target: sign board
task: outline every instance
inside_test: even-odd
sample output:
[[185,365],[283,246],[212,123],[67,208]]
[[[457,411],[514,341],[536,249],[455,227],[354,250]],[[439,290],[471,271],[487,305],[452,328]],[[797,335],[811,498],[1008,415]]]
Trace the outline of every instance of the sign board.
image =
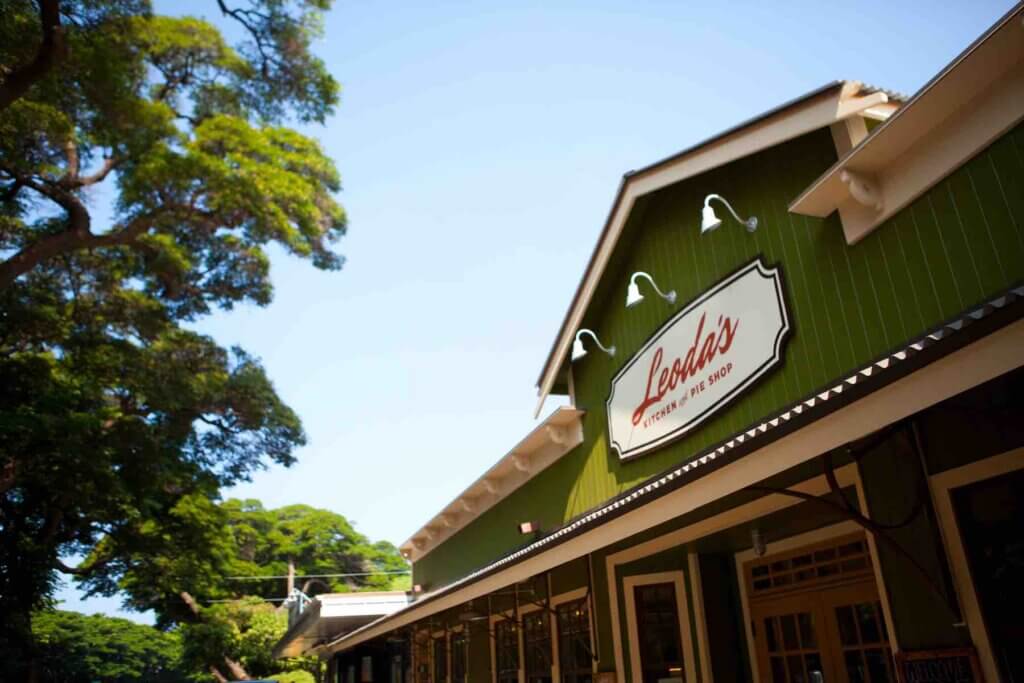
[[901,652],[896,655],[900,683],[981,683],[983,679],[976,651],[971,647],[936,650]]
[[683,308],[662,326],[613,378],[607,403],[610,444],[623,460],[651,451],[685,435],[720,410],[780,363],[783,346],[790,330],[779,267],[768,268],[758,259],[739,269]]

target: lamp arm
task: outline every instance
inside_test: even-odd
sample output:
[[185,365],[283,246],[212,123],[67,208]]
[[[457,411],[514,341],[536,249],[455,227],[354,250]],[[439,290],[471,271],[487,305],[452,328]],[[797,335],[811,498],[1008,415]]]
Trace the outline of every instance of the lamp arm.
[[741,224],[747,224],[749,219],[742,219],[735,211],[728,201],[718,194],[710,194],[705,199],[705,206],[708,206],[711,200],[717,200],[724,205],[734,218]]
[[591,330],[587,329],[582,329],[577,332],[577,339],[585,333],[589,335],[600,349],[607,354],[614,356],[615,352],[615,347],[605,347]]
[[674,299],[674,292],[667,293],[662,291],[658,286],[652,277],[652,276],[647,273],[642,271],[638,271],[633,274],[630,281],[630,284],[636,284],[638,277],[642,277],[648,281],[658,295],[665,299]]

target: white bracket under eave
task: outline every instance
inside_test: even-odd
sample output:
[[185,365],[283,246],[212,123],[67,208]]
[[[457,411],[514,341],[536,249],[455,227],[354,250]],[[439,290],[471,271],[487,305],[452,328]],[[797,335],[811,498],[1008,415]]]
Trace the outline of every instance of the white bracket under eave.
[[851,197],[860,204],[879,212],[884,208],[884,203],[881,188],[874,176],[843,169],[840,173],[840,180],[847,185]]
[[549,425],[545,427],[548,438],[556,445],[565,445],[570,441],[570,436],[566,428]]
[[526,473],[530,471],[528,456],[522,453],[515,453],[512,458],[512,462],[515,469],[520,472]]

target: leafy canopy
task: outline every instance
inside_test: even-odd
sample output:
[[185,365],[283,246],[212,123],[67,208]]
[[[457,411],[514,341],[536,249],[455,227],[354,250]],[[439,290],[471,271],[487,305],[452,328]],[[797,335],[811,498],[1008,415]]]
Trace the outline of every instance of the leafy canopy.
[[[316,662],[305,660],[274,662],[270,651],[287,629],[287,612],[281,600],[288,595],[286,577],[291,566],[297,579],[294,587],[311,596],[326,592],[403,589],[408,582],[408,564],[388,541],[373,543],[340,514],[300,504],[267,510],[257,500],[228,500],[216,506],[200,495],[181,500],[170,516],[147,525],[145,542],[115,551],[101,543],[96,555],[110,553],[122,559],[118,572],[94,574],[79,580],[93,593],[124,595],[128,606],[138,610],[154,609],[159,626],[180,628],[188,670],[199,672],[228,659],[239,663],[249,675],[264,676],[299,668],[315,671]],[[351,574],[343,577],[309,578],[326,574]],[[201,554],[189,550],[197,546],[207,549]]]
[[[273,244],[321,269],[338,269],[343,261],[333,246],[346,230],[346,216],[335,196],[340,187],[339,173],[316,141],[288,127],[295,122],[323,122],[338,102],[338,85],[311,50],[330,0],[211,0],[211,8],[241,29],[242,41],[230,45],[215,24],[201,18],[154,15],[148,0],[5,0],[0,18],[0,614],[0,660],[16,680],[34,657],[29,615],[51,595],[57,572],[71,573],[100,590],[126,582],[138,557],[165,557],[206,577],[221,562],[219,488],[244,480],[268,464],[290,465],[305,436],[299,419],[278,395],[258,360],[239,348],[225,349],[186,326],[212,311],[244,303],[267,304],[273,297],[267,248]],[[108,211],[97,210],[96,191],[112,199]],[[72,556],[89,558],[76,568],[61,561]],[[167,591],[163,611],[173,620]],[[192,613],[178,599],[178,614]]]
[[165,633],[149,626],[134,623],[125,619],[98,615],[88,616],[72,611],[46,610],[33,615],[32,628],[43,656],[39,680],[45,683],[89,683],[100,680],[110,683],[145,681],[153,683],[183,683],[189,679],[181,665],[182,647],[178,633]]

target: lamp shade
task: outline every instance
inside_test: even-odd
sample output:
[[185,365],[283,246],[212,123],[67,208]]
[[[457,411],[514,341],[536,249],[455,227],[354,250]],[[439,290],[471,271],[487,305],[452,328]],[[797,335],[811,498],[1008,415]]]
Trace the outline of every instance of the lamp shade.
[[644,297],[640,292],[637,282],[631,282],[628,287],[627,293],[626,306],[631,307],[641,302]]
[[701,232],[704,233],[709,232],[718,228],[722,222],[717,216],[711,206],[706,204],[702,210],[702,215]]
[[584,357],[587,352],[579,338],[576,338],[573,344],[571,358],[572,361],[576,361]]

